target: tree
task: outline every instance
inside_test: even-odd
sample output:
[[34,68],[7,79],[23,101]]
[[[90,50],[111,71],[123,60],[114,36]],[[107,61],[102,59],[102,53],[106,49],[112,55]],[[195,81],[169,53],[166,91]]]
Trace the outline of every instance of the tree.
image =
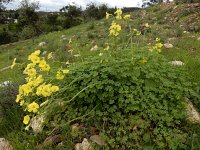
[[20,4],[19,13],[18,24],[18,28],[21,30],[28,31],[24,28],[29,28],[33,30],[34,31],[30,33],[34,35],[30,35],[32,38],[35,34],[36,36],[39,32],[39,26],[38,28],[37,23],[39,20],[39,16],[37,12],[35,11],[39,9],[39,2],[30,2],[30,0],[22,0]]

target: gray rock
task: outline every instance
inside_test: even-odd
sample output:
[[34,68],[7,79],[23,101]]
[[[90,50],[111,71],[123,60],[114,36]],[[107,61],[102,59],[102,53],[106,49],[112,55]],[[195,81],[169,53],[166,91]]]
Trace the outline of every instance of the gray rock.
[[44,47],[46,44],[46,42],[41,42],[37,45],[40,47]]
[[164,44],[165,48],[173,48],[173,45],[169,43],[166,43]]
[[43,51],[42,56],[43,54],[43,56],[47,54],[47,51]]
[[175,66],[183,66],[185,64],[181,61],[175,61],[177,60],[174,61],[168,62]]
[[12,144],[11,146],[10,143],[4,138],[0,138],[0,150],[13,150]]
[[187,99],[186,102],[186,109],[188,117],[188,120],[193,123],[200,123],[200,114],[199,113],[195,108],[192,103],[192,102]]

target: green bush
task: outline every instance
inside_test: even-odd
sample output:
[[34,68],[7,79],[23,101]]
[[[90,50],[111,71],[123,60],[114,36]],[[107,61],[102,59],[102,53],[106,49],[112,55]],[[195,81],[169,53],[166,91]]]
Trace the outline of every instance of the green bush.
[[173,66],[159,54],[142,51],[136,51],[132,53],[128,50],[112,52],[112,57],[108,54],[103,54],[103,56],[89,58],[82,62],[70,66],[71,74],[64,79],[59,87],[64,87],[54,98],[50,100],[50,104],[44,109],[49,119],[48,127],[56,126],[64,128],[68,125],[74,123],[80,123],[86,126],[95,126],[100,132],[100,134],[106,142],[106,149],[136,149],[143,148],[147,145],[155,148],[168,149],[176,149],[183,146],[186,139],[187,134],[181,130],[182,122],[185,118],[185,97],[191,97],[192,85],[188,80],[184,71],[182,68]]
[[16,131],[20,129],[21,129],[22,125],[21,121],[21,117],[23,113],[23,112],[20,107],[16,104],[15,100],[17,93],[18,84],[15,84],[11,83],[13,84],[8,84],[8,85],[4,87],[0,87],[0,98],[1,96],[0,103],[0,135],[2,136],[6,135],[11,132],[15,130]]

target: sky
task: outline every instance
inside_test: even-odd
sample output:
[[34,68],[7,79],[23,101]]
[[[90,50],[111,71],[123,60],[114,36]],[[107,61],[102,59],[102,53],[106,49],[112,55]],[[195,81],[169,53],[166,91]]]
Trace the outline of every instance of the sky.
[[[93,2],[98,3],[96,4],[104,3],[108,4],[110,7],[114,7],[116,6],[120,8],[123,7],[137,7],[139,2],[140,6],[142,2],[142,0],[37,0],[35,1],[39,1],[40,5],[40,10],[43,11],[59,11],[59,9],[66,5],[75,3],[76,5],[81,6],[84,8],[85,8],[88,3]],[[18,8],[19,5],[21,0],[14,0],[14,1],[10,3],[7,5],[5,5],[7,9],[14,9]],[[33,1],[35,0],[31,0],[29,1]]]

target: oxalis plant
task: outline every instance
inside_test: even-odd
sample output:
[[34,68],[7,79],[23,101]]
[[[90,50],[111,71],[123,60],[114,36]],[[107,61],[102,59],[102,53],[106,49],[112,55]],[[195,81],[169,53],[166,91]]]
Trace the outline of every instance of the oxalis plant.
[[[19,93],[15,101],[22,106],[25,115],[23,121],[25,125],[26,132],[32,132],[32,128],[35,133],[45,132],[50,133],[55,129],[60,128],[63,134],[63,142],[68,149],[73,149],[75,142],[80,141],[92,134],[87,130],[93,126],[100,136],[105,142],[104,148],[107,149],[168,149],[175,149],[184,147],[187,135],[182,128],[186,118],[185,107],[186,103],[185,98],[192,98],[195,92],[192,90],[193,85],[189,80],[183,68],[172,66],[160,53],[163,45],[157,37],[154,45],[145,50],[135,49],[131,48],[121,49],[116,39],[114,47],[108,45],[96,56],[86,58],[81,62],[62,64],[60,68],[52,67],[48,64],[45,58],[40,57],[40,51],[37,50],[27,57],[30,61],[23,73],[28,77],[26,77],[26,84],[19,86]],[[124,26],[130,27],[129,23],[130,15],[123,16],[121,9],[119,9],[113,14],[106,13],[106,19],[112,17],[113,21],[109,29],[109,38],[119,38]],[[75,135],[71,126],[76,123],[81,124],[83,129],[78,131]],[[130,40],[133,35],[141,36],[140,30],[130,28]],[[14,60],[12,69],[16,64]],[[132,44],[132,42],[127,41],[127,43]]]

